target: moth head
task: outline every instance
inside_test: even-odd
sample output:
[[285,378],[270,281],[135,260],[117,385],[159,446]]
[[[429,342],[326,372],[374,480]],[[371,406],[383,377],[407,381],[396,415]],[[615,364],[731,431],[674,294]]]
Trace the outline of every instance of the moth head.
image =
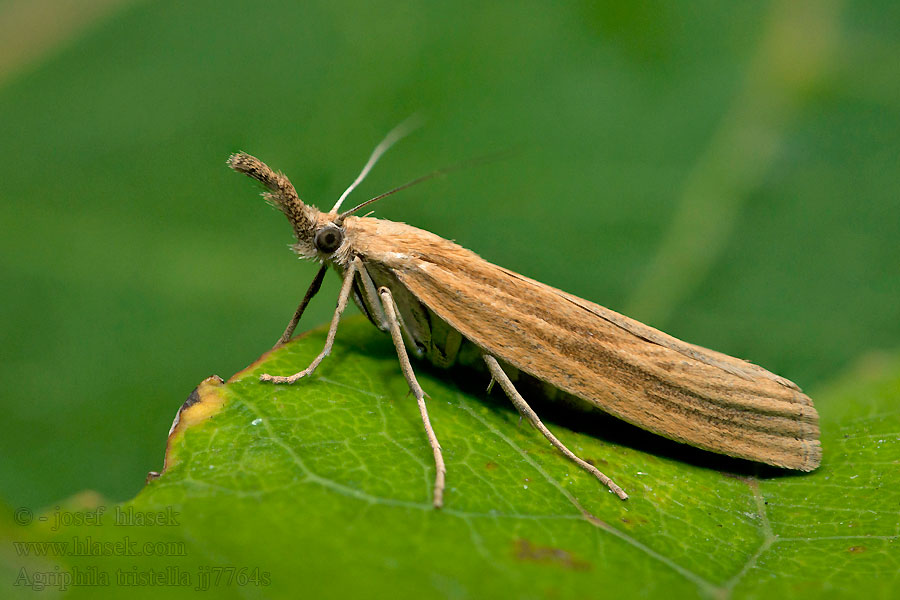
[[343,228],[333,223],[328,223],[318,228],[313,239],[314,245],[317,251],[323,255],[329,256],[339,249],[344,240],[344,232]]
[[[274,171],[260,160],[248,154],[242,152],[231,155],[227,163],[229,167],[262,183],[266,189],[261,195],[272,205],[284,213],[292,225],[297,242],[292,247],[299,255],[309,258],[320,256],[316,237],[323,225],[323,214],[315,207],[304,203],[299,197],[294,187],[284,174]],[[332,235],[321,241],[331,243]]]
[[297,238],[297,243],[292,246],[293,250],[302,257],[324,261],[336,261],[342,265],[347,256],[346,233],[343,226],[337,222],[335,213],[319,213],[317,222],[308,238]]
[[325,261],[337,260],[342,265],[346,252],[346,233],[342,225],[336,223],[335,214],[317,211],[316,221],[309,230],[298,231],[295,226],[296,243],[290,246],[300,257]]

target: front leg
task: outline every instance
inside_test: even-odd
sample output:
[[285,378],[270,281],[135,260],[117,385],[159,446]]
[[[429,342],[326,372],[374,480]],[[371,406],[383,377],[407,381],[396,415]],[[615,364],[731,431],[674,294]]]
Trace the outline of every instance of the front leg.
[[327,270],[327,264],[323,263],[313,280],[304,297],[298,306],[291,320],[282,335],[273,347],[277,348],[285,344],[290,340],[297,325],[311,299],[319,290],[325,274]]
[[307,368],[290,376],[275,376],[263,373],[260,377],[260,381],[279,384],[283,383],[292,384],[301,378],[311,374],[321,362],[331,351],[340,318],[346,307],[360,259],[356,257],[351,260],[344,273],[344,278],[337,305],[327,336],[326,343],[323,349]]
[[443,503],[443,493],[445,486],[445,476],[446,470],[439,443],[431,425],[424,399],[425,394],[418,382],[413,371],[407,354],[402,335],[398,315],[393,297],[388,288],[382,287],[379,291],[384,311],[402,370],[411,391],[416,398],[429,442],[433,452],[436,469],[436,474],[434,486],[433,503],[434,508],[440,508]]

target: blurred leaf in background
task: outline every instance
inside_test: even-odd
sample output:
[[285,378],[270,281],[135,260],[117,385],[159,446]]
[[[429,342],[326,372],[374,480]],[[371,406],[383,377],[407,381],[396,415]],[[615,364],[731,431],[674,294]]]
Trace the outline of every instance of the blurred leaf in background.
[[[456,241],[496,263],[633,316],[689,341],[752,360],[813,390],[871,351],[897,348],[900,331],[900,62],[900,6],[886,0],[735,3],[578,3],[152,2],[0,0],[0,287],[2,423],[0,427],[0,496],[11,506],[46,506],[85,488],[119,501],[135,496],[147,470],[159,468],[167,429],[179,400],[211,372],[229,376],[272,345],[315,270],[291,256],[289,226],[223,163],[233,150],[249,151],[290,176],[304,199],[327,208],[349,183],[383,133],[414,112],[425,114],[428,125],[392,150],[357,193],[360,200],[438,167],[496,150],[519,149],[512,158],[431,182],[380,203],[375,215],[410,223]],[[301,328],[327,320],[337,283],[330,277]]]

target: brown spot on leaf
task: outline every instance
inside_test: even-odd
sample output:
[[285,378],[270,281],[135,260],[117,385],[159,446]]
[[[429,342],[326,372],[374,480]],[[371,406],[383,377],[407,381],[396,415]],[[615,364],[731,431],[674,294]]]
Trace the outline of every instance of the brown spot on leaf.
[[648,519],[641,517],[621,517],[620,519],[623,524],[630,528],[637,527],[648,523]]
[[540,546],[526,539],[516,539],[514,545],[514,559],[542,564],[560,566],[567,569],[579,571],[586,571],[591,569],[590,563],[575,556],[571,553],[562,549],[550,546]]
[[495,470],[498,466],[497,464],[491,461],[489,461],[485,464],[485,468],[488,470]]
[[146,483],[161,477],[176,462],[171,453],[174,439],[182,435],[186,429],[193,425],[206,420],[218,412],[224,402],[224,397],[221,393],[224,383],[223,379],[216,375],[212,375],[201,382],[191,393],[179,409],[174,419],[168,435],[163,468],[161,472],[152,471],[147,474]]
[[847,549],[848,552],[853,553],[862,553],[866,551],[866,550],[865,546],[852,546]]

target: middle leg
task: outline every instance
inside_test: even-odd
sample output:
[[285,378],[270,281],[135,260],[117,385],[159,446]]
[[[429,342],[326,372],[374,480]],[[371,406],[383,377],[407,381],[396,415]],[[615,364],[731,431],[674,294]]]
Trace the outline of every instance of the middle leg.
[[440,508],[443,503],[443,494],[445,486],[445,476],[446,470],[439,443],[431,425],[424,399],[425,395],[414,374],[407,354],[402,335],[395,303],[389,288],[382,287],[379,291],[385,315],[402,370],[411,391],[416,398],[429,442],[433,452],[436,469],[433,498],[433,504],[435,508]]

